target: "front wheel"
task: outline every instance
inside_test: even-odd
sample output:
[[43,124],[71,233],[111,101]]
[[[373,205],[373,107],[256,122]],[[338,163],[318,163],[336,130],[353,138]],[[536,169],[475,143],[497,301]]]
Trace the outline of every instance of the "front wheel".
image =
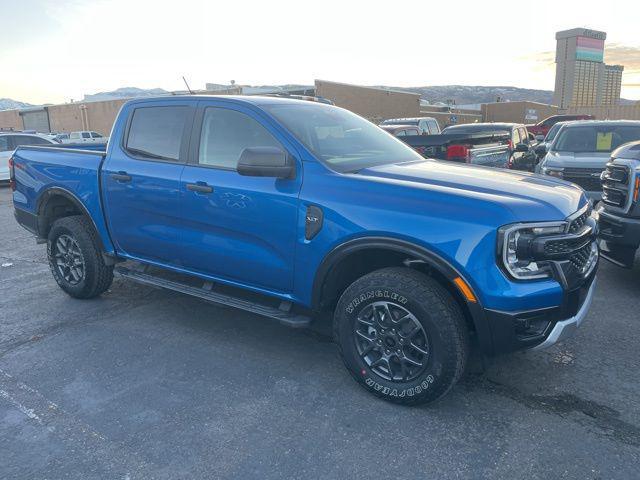
[[408,405],[432,402],[445,395],[460,378],[466,364],[469,348],[468,333],[464,318],[459,306],[448,292],[435,280],[415,270],[394,267],[376,271],[362,277],[347,288],[339,300],[334,316],[334,332],[344,363],[351,374],[359,384],[372,393],[389,401]]
[[49,265],[55,280],[62,289],[72,297],[84,299],[96,297],[108,289],[113,279],[113,267],[105,264],[97,236],[89,220],[83,216],[71,216],[57,219],[52,226],[48,236],[47,249]]

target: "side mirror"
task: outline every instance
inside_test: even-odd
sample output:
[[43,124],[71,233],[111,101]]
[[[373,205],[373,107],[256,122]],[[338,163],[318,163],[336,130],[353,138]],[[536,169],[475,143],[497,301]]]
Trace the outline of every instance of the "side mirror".
[[542,142],[544,139],[545,138],[544,135],[538,134],[539,135],[535,135],[535,140],[539,142]]
[[529,147],[527,144],[523,143],[520,143],[515,146],[515,152],[523,152],[521,153],[527,152],[529,151]]
[[541,143],[535,147],[535,152],[536,154],[541,156],[547,153],[548,148],[546,143]]
[[237,170],[240,175],[246,176],[288,178],[292,178],[295,171],[294,164],[291,157],[284,151],[276,147],[250,147],[243,150],[238,161]]

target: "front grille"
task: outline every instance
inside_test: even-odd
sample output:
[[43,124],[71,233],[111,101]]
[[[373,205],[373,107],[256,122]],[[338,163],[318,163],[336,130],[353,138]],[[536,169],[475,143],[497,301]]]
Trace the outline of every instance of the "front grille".
[[568,182],[574,183],[584,189],[588,192],[598,192],[602,189],[602,185],[600,182],[600,171],[596,172],[592,172],[594,176],[588,175],[575,175],[577,174],[569,175],[566,173],[561,177]]
[[542,240],[542,248],[538,252],[539,258],[546,259],[554,264],[563,271],[562,280],[566,288],[573,288],[578,285],[593,271],[598,259],[596,241],[596,222],[592,216],[592,208],[589,204],[581,210],[568,218],[569,226],[564,234],[552,236]]
[[568,233],[574,234],[580,231],[583,227],[587,221],[592,212],[592,207],[589,205],[581,215],[572,220],[569,226]]
[[589,265],[589,260],[591,257],[592,245],[593,244],[589,243],[584,246],[570,255],[569,260],[570,264],[578,271],[578,273],[582,274],[588,269]]
[[627,203],[629,193],[630,173],[627,167],[625,166],[608,163],[602,179],[603,194],[602,199],[604,203],[620,208],[623,208]]
[[585,242],[590,243],[589,239],[579,238],[568,240],[547,241],[544,246],[544,251],[545,255],[552,257],[568,254],[574,252],[578,249],[582,248],[585,244]]

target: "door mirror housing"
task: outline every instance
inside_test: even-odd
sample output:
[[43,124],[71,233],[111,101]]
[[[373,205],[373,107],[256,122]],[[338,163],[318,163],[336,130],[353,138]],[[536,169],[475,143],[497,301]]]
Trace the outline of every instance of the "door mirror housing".
[[540,143],[540,144],[536,146],[535,151],[536,154],[539,155],[543,155],[547,153],[548,147],[546,143]]
[[523,152],[521,153],[527,152],[529,151],[529,147],[527,144],[523,143],[518,143],[515,148],[515,152]]
[[237,170],[240,175],[247,176],[285,178],[292,178],[295,172],[293,159],[284,151],[276,147],[248,147],[243,150],[238,161]]

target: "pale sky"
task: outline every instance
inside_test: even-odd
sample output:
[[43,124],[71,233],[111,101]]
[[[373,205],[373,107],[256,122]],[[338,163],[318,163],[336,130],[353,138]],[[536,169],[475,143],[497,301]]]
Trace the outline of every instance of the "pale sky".
[[466,85],[502,85],[553,90],[555,31],[577,27],[607,31],[605,62],[625,64],[622,97],[640,100],[640,41],[638,0],[539,0],[524,2],[493,0],[476,1],[280,0],[244,1],[163,0],[0,0],[0,96],[33,103],[57,103],[81,99],[83,95],[125,87],[184,89],[181,77],[185,75],[193,89],[203,89],[206,82],[227,84],[232,78],[239,84],[312,84],[314,78],[366,85],[415,86],[459,84]]

